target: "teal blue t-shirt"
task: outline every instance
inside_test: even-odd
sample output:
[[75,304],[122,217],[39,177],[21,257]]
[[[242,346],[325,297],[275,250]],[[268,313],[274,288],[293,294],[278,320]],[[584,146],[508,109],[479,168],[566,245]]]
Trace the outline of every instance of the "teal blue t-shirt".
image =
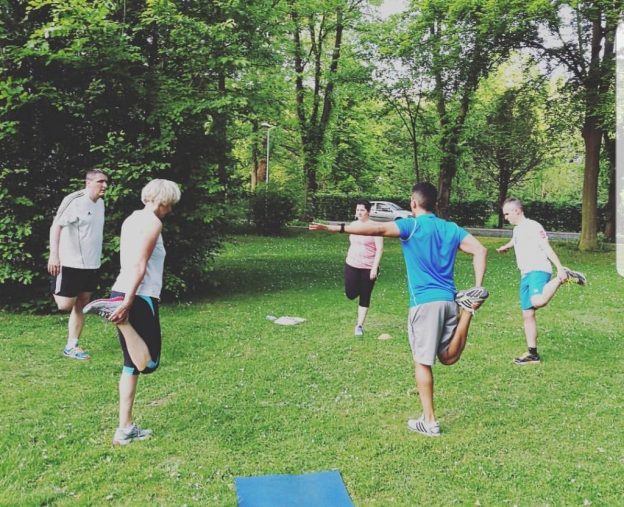
[[456,293],[453,274],[456,255],[461,242],[469,233],[454,223],[439,218],[432,213],[428,213],[415,218],[408,218],[397,220],[396,224],[400,231],[400,238],[407,271],[408,285],[410,296],[410,307],[420,304],[436,301],[453,301]]

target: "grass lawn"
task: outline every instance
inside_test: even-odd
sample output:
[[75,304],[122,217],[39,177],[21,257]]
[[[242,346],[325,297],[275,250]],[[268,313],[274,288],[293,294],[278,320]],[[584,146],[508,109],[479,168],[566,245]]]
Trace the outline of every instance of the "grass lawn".
[[[342,273],[347,237],[300,231],[279,239],[240,235],[232,238],[217,262],[210,298],[161,307],[164,347],[161,370],[140,380],[135,412],[137,423],[154,430],[154,439],[115,449],[110,443],[117,420],[117,385],[122,359],[113,327],[90,316],[81,341],[94,357],[84,364],[61,357],[66,331],[66,315],[36,316],[0,313],[0,370],[2,374],[0,409],[0,505],[236,505],[233,477],[339,469],[356,506],[477,505],[543,506],[624,505],[624,433],[622,426],[624,371],[622,300],[624,281],[616,275],[614,252],[580,254],[570,244],[554,244],[563,263],[588,274],[588,287],[563,286],[551,304],[539,312],[541,365],[518,367],[510,361],[525,350],[514,255],[497,255],[493,249],[505,239],[483,239],[490,251],[486,284],[492,295],[474,320],[467,349],[457,366],[435,366],[437,415],[442,425],[443,438],[431,439],[407,432],[406,419],[420,414],[406,332],[407,298],[404,267],[398,240],[387,240],[381,276],[375,290],[364,339],[353,338],[356,304],[343,296]],[[474,284],[470,257],[459,254],[455,275],[460,289]],[[308,321],[296,327],[280,327],[266,320],[268,314],[303,316]],[[380,333],[390,333],[392,340],[378,341]]]

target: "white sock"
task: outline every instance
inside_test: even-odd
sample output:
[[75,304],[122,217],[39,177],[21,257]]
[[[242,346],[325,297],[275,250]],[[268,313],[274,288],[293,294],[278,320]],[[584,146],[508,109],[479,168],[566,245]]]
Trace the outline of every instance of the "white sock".
[[77,347],[78,343],[78,339],[76,338],[74,339],[68,338],[66,347],[67,349],[71,349]]

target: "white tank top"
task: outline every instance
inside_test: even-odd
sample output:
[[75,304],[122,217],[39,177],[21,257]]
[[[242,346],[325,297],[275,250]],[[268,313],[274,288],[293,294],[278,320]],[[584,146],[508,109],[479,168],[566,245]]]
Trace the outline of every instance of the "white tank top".
[[[153,220],[153,212],[142,210],[137,210],[124,221],[121,232],[120,255],[121,270],[112,288],[113,291],[125,293],[129,290],[134,274],[134,266],[139,253],[135,238],[140,236],[148,220]],[[136,292],[137,295],[159,298],[161,293],[166,252],[161,234],[159,235],[152,253],[147,263],[144,277]]]

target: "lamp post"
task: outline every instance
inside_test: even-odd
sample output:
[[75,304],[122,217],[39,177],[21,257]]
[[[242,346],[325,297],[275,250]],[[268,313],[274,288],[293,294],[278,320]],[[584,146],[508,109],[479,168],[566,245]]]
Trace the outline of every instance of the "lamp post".
[[269,166],[270,144],[270,131],[274,126],[267,122],[262,122],[261,127],[265,128],[267,133],[266,140],[266,171],[265,182],[268,189],[269,182]]

